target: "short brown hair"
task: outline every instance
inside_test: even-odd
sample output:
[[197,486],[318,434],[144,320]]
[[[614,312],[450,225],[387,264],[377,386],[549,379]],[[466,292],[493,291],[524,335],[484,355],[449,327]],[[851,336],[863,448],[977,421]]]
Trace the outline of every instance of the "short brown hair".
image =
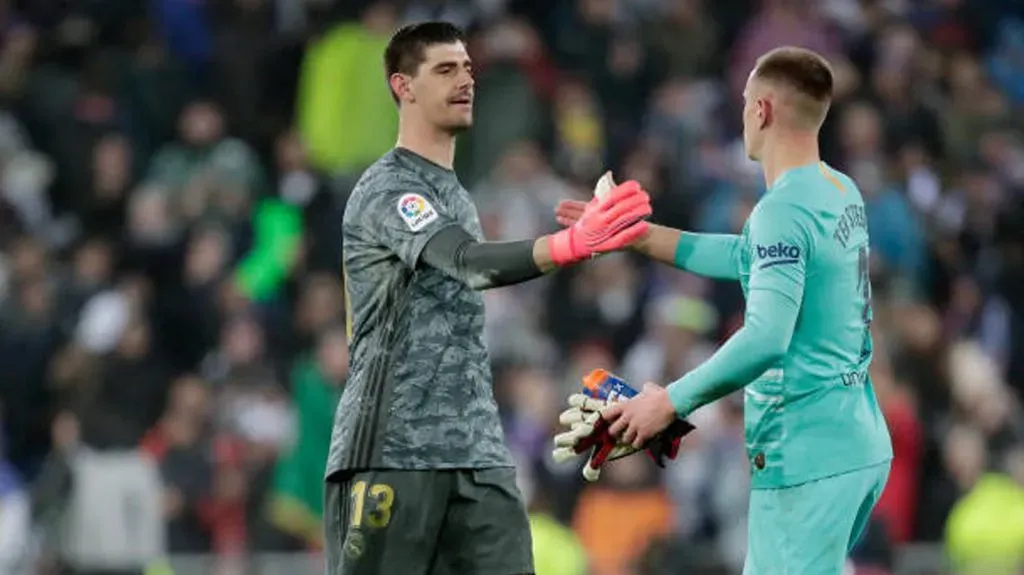
[[[393,35],[385,49],[384,58],[384,65],[387,80],[395,73],[415,75],[419,66],[425,59],[426,48],[439,44],[452,44],[458,42],[465,42],[465,34],[460,28],[448,22],[440,21],[429,21],[406,25],[401,28]],[[392,97],[397,104],[398,98],[392,90]]]
[[782,84],[796,91],[805,101],[799,107],[801,112],[816,118],[819,124],[824,118],[832,99],[834,82],[832,67],[826,58],[810,49],[788,46],[775,49],[761,56],[757,61],[753,76],[758,79]]

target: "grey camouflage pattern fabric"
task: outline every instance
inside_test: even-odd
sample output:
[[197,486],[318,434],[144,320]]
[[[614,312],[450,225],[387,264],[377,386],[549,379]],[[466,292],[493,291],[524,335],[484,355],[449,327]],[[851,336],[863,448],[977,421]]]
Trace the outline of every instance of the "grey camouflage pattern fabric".
[[[454,173],[401,148],[384,155],[362,175],[347,203],[343,222],[344,264],[349,315],[351,372],[336,412],[326,475],[340,471],[370,468],[413,469],[485,468],[514,466],[505,441],[492,386],[489,355],[483,340],[484,308],[482,295],[440,270],[417,263],[420,252],[436,231],[457,224],[482,242],[483,234],[475,205]],[[436,212],[436,218],[414,232],[399,211],[399,202],[410,193],[421,195]]]

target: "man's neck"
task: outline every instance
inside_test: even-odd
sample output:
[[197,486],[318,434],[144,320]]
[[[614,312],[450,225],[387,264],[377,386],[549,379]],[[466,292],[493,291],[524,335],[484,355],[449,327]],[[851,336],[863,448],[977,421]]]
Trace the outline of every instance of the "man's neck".
[[762,158],[761,162],[767,187],[771,188],[782,174],[791,169],[820,162],[820,156],[817,132],[791,132],[784,134],[779,134],[765,146],[765,152]]
[[451,134],[412,120],[404,118],[400,120],[398,141],[395,146],[407,149],[423,157],[432,162],[450,170],[454,169],[455,137]]

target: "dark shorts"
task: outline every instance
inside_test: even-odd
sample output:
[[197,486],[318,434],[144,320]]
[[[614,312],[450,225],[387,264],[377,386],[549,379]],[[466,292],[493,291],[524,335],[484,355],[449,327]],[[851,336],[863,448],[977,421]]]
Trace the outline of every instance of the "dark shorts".
[[327,575],[516,575],[533,573],[532,544],[527,513],[515,481],[515,471],[512,467],[475,470],[372,470],[341,475],[326,483],[324,515]]

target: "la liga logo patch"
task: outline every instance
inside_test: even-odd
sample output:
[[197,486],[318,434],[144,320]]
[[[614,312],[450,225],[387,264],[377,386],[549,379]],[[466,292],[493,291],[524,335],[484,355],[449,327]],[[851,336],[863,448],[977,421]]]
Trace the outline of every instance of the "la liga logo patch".
[[433,221],[437,219],[438,214],[431,204],[422,196],[418,194],[405,194],[399,200],[397,206],[399,214],[411,231],[415,232],[420,230]]

